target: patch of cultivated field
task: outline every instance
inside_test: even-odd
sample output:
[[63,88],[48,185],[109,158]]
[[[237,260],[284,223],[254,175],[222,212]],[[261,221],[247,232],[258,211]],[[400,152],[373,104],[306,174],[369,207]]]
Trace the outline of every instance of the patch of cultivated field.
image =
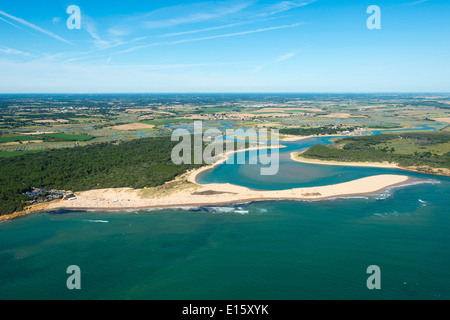
[[340,119],[357,118],[367,118],[367,116],[363,115],[352,115],[348,113],[333,113],[326,115],[321,115],[317,117],[322,118],[335,118]]
[[301,106],[303,107],[291,108],[264,108],[257,111],[254,111],[259,113],[264,112],[292,112],[290,113],[295,112],[293,113],[300,112],[320,112],[323,110],[322,109],[310,107],[304,106],[306,107]]
[[443,117],[441,118],[434,118],[433,120],[437,121],[438,122],[450,124],[450,117]]
[[147,129],[154,128],[155,126],[155,125],[143,123],[130,123],[128,124],[120,125],[109,127],[109,128],[117,130],[132,130]]

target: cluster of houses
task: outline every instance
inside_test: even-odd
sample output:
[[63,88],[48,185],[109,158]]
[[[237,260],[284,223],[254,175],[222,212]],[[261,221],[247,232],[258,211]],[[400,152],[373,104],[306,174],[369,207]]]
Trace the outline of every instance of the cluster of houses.
[[46,190],[32,187],[30,191],[23,193],[23,195],[25,195],[29,197],[31,199],[26,201],[27,204],[35,204],[62,198],[72,193],[67,191],[51,190]]
[[346,130],[342,132],[344,135],[353,136],[364,136],[366,131],[365,128],[359,127],[358,127],[353,130],[354,131]]

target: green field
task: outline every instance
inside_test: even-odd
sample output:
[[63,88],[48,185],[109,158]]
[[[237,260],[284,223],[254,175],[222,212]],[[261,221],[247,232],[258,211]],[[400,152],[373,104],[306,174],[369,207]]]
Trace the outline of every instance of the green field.
[[42,140],[42,137],[40,136],[24,136],[20,135],[22,136],[14,136],[4,137],[0,137],[0,143],[16,142],[21,141],[27,141],[38,140]]
[[0,143],[16,142],[21,141],[45,140],[60,141],[86,141],[95,138],[94,136],[86,135],[76,135],[61,133],[53,133],[55,134],[29,135],[30,136],[24,135],[18,135],[14,136],[0,137]]
[[48,140],[48,139],[56,141],[87,141],[92,139],[96,137],[88,135],[78,135],[62,133],[57,133],[53,134],[48,134],[40,135],[41,139]]
[[101,120],[103,119],[99,118],[101,119],[97,118],[90,117],[92,118],[87,117],[85,118],[81,117],[79,118],[69,118],[68,120],[76,121],[81,122],[88,122]]
[[38,149],[40,150],[30,150],[20,151],[4,152],[0,152],[0,157],[9,157],[18,156],[22,155],[35,153],[47,151],[48,150],[42,149]]
[[[215,107],[210,107],[202,108],[201,112],[205,114],[224,113],[228,113],[233,111],[233,109],[237,109],[234,107],[222,106],[219,106]],[[240,111],[239,109],[238,111]]]

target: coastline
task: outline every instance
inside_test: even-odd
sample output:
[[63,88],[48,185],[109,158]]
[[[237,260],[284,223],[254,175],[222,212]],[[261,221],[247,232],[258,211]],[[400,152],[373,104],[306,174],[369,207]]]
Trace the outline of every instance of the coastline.
[[[234,203],[273,200],[323,200],[332,198],[374,193],[394,186],[407,184],[410,178],[402,175],[383,175],[371,176],[338,184],[315,187],[297,188],[282,190],[254,190],[244,187],[228,183],[222,184],[199,184],[195,179],[201,172],[211,169],[227,160],[228,156],[234,153],[266,148],[281,148],[286,146],[278,145],[276,146],[263,146],[232,151],[225,153],[221,159],[212,164],[189,171],[159,187],[141,189],[121,188],[97,189],[75,193],[77,198],[73,200],[58,200],[30,206],[23,211],[17,212],[11,215],[0,216],[0,222],[9,220],[36,212],[43,211],[66,210],[141,210],[145,209],[223,205]],[[308,136],[295,139],[296,140],[312,138]]]
[[322,200],[339,197],[374,193],[392,187],[409,183],[410,177],[401,175],[377,175],[337,184],[317,187],[296,188],[283,190],[252,190],[245,187],[229,184],[217,184],[197,185],[191,184],[184,188],[175,188],[170,194],[159,196],[142,196],[141,191],[128,188],[103,189],[81,192],[77,194],[77,199],[70,201],[62,201],[55,203],[50,203],[45,210],[133,210],[157,208],[184,207],[206,206],[267,200]]
[[[11,214],[5,215],[0,215],[0,223],[8,221],[14,219],[32,214],[37,212],[46,211],[49,206],[52,202],[44,202],[46,203],[41,203],[33,205],[27,207],[23,210],[21,211],[17,211]],[[53,200],[56,201],[62,201],[60,200]]]
[[321,201],[340,198],[350,197],[362,195],[363,196],[375,195],[382,191],[393,188],[405,186],[412,184],[415,179],[407,177],[408,179],[382,188],[377,190],[363,193],[359,192],[340,195],[327,196],[316,198],[298,198],[294,197],[288,198],[250,198],[246,199],[225,201],[221,202],[207,203],[172,204],[162,205],[154,205],[138,207],[65,207],[61,207],[51,208],[47,211],[57,211],[61,210],[70,211],[108,211],[112,212],[123,211],[130,211],[149,210],[153,209],[157,210],[181,208],[190,208],[214,206],[222,206],[236,204],[252,203],[262,201]]

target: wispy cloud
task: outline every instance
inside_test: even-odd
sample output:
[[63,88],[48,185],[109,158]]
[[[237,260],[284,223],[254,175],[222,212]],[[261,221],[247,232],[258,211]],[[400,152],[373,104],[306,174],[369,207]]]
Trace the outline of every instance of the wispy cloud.
[[85,14],[83,17],[83,21],[82,28],[90,35],[92,39],[87,41],[93,44],[97,48],[93,50],[83,54],[89,54],[104,50],[137,42],[145,39],[148,37],[140,37],[125,41],[121,40],[121,36],[126,34],[125,32],[121,32],[119,29],[113,28],[107,30],[107,34],[106,40],[101,36],[96,23],[95,20]]
[[[234,4],[230,5],[230,3],[224,2],[217,2],[213,3],[196,3],[185,5],[180,5],[169,7],[159,9],[139,17],[139,19],[143,20],[142,27],[151,29],[152,28],[164,28],[171,27],[183,24],[187,24],[208,21],[239,12],[251,5],[250,2]],[[170,16],[167,18],[160,18],[165,16]]]
[[[71,45],[73,45],[71,42],[51,32],[33,24],[25,20],[11,15],[1,10],[0,11],[0,15],[2,15],[6,17],[22,24],[28,27],[47,35],[55,39]],[[21,28],[19,27],[19,29],[23,29]]]
[[294,57],[299,53],[303,51],[305,49],[300,49],[302,50],[299,50],[287,53],[282,55],[267,63],[256,66],[254,70],[254,73],[256,73],[260,71],[266,67],[270,65],[285,61],[290,59]]
[[215,21],[218,19],[238,13],[251,6],[253,2],[242,2],[238,3],[231,1],[216,1],[212,2],[206,2],[183,4],[160,8],[149,12],[125,16],[112,27],[108,29],[108,35],[115,37],[120,37],[132,34],[139,30],[146,29],[160,29],[173,27],[188,24],[192,24],[211,21]]
[[93,38],[92,43],[97,47],[104,47],[110,45],[110,42],[108,41],[103,40],[100,36],[98,32],[97,23],[96,25],[95,21],[85,14],[83,15],[83,19],[82,28]]
[[2,46],[0,46],[0,53],[12,54],[16,55],[31,56],[31,54],[14,49]]
[[270,18],[258,19],[250,20],[222,25],[205,28],[197,29],[186,31],[170,33],[163,34],[158,37],[172,37],[191,34],[199,33],[218,30],[240,26],[257,23],[270,21],[271,20],[278,19],[273,17],[272,17]]
[[275,62],[279,62],[287,60],[293,57],[298,53],[296,52],[292,52],[285,54],[279,57],[275,60]]
[[0,21],[1,20],[15,27],[24,31],[26,31],[26,30],[9,21],[5,19],[0,17]]
[[303,23],[295,23],[293,24],[285,25],[270,27],[257,29],[255,30],[250,30],[239,32],[226,34],[209,36],[200,38],[188,39],[187,39],[176,41],[172,44],[174,44],[197,41],[214,39],[221,38],[231,37],[250,34],[269,31],[283,29],[296,27],[305,24]]
[[250,22],[238,22],[240,23],[235,23],[224,25],[206,28],[193,30],[181,32],[171,33],[164,34],[159,37],[170,37],[184,35],[192,34],[210,31],[218,30],[227,28],[231,28],[236,26],[240,26],[248,23]]
[[273,15],[290,10],[296,8],[306,6],[312,3],[318,1],[316,0],[301,0],[299,1],[283,1],[275,4],[269,7],[265,13],[261,14],[262,16],[269,15]]
[[135,65],[132,67],[137,68],[144,70],[164,70],[175,69],[190,68],[211,67],[228,65],[232,65],[239,64],[236,62],[220,62],[216,63],[192,63],[170,64],[158,64],[150,65],[146,64],[142,65]]
[[412,6],[416,5],[430,1],[428,0],[421,0],[417,1],[409,3],[406,3],[403,5]]
[[225,38],[238,36],[251,34],[269,31],[297,27],[302,25],[305,23],[296,23],[292,24],[270,27],[244,31],[240,32],[232,33],[217,35],[210,36],[197,38],[186,39],[176,40],[178,41],[165,42],[153,43],[145,45],[137,46],[124,50],[115,53],[121,54],[119,53],[125,53],[149,47],[164,45],[175,45],[177,44],[193,42],[209,40],[221,38]]

